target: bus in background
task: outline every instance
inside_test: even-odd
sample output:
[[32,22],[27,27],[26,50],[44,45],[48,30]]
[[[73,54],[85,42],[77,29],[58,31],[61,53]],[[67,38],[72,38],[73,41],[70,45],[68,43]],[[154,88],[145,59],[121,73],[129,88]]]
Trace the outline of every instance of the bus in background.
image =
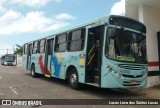
[[16,66],[17,62],[16,64],[17,60],[16,62],[16,54],[5,54],[5,55],[1,57],[1,64],[4,65],[12,66]]
[[4,55],[2,56],[1,57],[1,65],[4,65],[4,61],[5,57]]
[[148,70],[147,66],[146,51],[146,29],[145,25],[140,22],[134,20],[123,16],[110,15],[109,17],[102,17],[73,28],[54,34],[50,36],[46,37],[24,44],[23,57],[23,63],[22,65],[24,69],[31,70],[31,75],[36,78],[39,73],[47,77],[51,77],[63,79],[69,81],[70,87],[74,89],[78,89],[81,84],[85,84],[103,88],[125,88],[142,87],[146,86]]

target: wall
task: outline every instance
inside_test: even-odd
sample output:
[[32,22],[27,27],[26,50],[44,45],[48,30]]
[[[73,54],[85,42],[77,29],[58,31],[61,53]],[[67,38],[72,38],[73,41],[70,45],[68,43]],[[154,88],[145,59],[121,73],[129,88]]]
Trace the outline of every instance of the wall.
[[[159,62],[158,47],[157,32],[160,31],[160,10],[145,6],[143,6],[143,16],[144,20],[143,18],[144,23],[147,27],[147,51],[148,57],[149,67],[148,69],[150,73],[157,72],[159,72]],[[149,77],[149,78],[147,86],[149,86],[147,87],[155,85],[160,84],[160,80],[159,76],[153,76]],[[151,65],[154,63],[156,65]]]
[[138,6],[134,4],[126,2],[126,6],[125,11],[125,13],[126,11],[125,16],[127,16],[134,19],[138,20],[139,19],[138,12]]
[[22,56],[17,55],[17,66],[21,67],[22,65]]
[[156,9],[155,10],[153,6],[153,8],[148,6],[142,5],[138,5],[127,2],[126,5],[126,13],[125,15],[129,17],[133,18],[137,20],[137,19],[146,25],[147,29],[147,35],[146,33],[147,41],[147,52],[149,65],[148,69],[149,71],[149,75],[148,79],[147,86],[148,87],[155,85],[160,84],[160,79],[159,75],[160,73],[159,68],[159,64],[158,47],[157,36],[157,32],[160,31],[160,10]]
[[[147,51],[149,58],[148,56],[148,60],[149,62],[154,61],[158,61],[156,62],[160,61],[158,59],[158,47],[157,36],[157,32],[160,31],[160,10],[159,10],[145,6],[143,6],[143,10],[144,14],[143,12],[144,18],[144,22],[147,27],[147,45],[148,53]],[[157,68],[155,68],[153,69],[159,70],[158,66]],[[152,70],[151,68],[150,70]]]

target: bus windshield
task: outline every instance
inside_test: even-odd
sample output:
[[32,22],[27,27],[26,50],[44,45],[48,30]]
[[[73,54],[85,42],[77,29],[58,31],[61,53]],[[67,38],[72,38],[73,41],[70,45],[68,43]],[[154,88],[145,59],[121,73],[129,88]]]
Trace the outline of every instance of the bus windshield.
[[120,29],[116,28],[110,28],[108,29],[107,38],[107,48],[106,53],[108,58],[114,59],[119,61],[123,61],[134,62],[146,63],[146,38],[143,34],[130,31],[126,30],[123,28]]
[[5,59],[7,62],[14,62],[15,60],[15,56],[6,56]]

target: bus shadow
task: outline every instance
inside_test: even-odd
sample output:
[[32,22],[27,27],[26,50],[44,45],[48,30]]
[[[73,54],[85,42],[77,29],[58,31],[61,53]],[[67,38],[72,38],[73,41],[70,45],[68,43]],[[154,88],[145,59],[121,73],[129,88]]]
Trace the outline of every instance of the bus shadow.
[[138,98],[139,100],[140,98],[144,99],[146,97],[146,93],[143,92],[143,89],[139,90],[141,89],[133,89],[135,88],[131,89],[119,89],[103,88],[99,88],[90,86],[84,85],[85,87],[84,91],[88,93],[96,95],[102,98],[108,99],[106,98],[113,99],[129,99],[127,98],[136,99]]
[[[116,89],[104,88],[100,88],[87,85],[85,85],[83,84],[81,88],[78,91],[85,94],[94,95],[100,98],[105,99],[130,99],[128,98],[133,99],[142,99],[147,98],[147,96],[145,92],[143,92],[144,89],[137,88],[129,89]],[[41,75],[39,75],[38,80],[44,80],[44,81],[52,83],[57,84],[64,87],[68,89],[71,89],[68,84],[67,81],[51,77],[52,78],[47,78]],[[29,73],[25,74],[31,77],[31,75]]]
[[[36,76],[37,80],[43,80],[47,82],[58,84],[62,86],[66,86],[64,87],[68,86],[66,81],[61,79],[50,77],[52,78],[48,78],[43,75],[41,75],[39,74],[37,78]],[[24,74],[30,77],[32,77],[30,73],[28,73]]]

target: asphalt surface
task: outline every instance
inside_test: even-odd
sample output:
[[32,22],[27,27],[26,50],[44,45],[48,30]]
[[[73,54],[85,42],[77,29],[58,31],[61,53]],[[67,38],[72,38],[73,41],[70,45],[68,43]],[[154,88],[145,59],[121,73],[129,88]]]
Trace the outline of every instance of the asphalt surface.
[[[88,86],[83,86],[83,88],[79,90],[74,90],[70,88],[66,82],[66,81],[53,78],[37,77],[39,78],[32,78],[30,74],[30,71],[25,70],[20,67],[10,66],[4,66],[0,65],[0,99],[160,99],[160,96],[156,94],[154,96],[152,92],[143,88],[135,89],[104,89]],[[69,108],[74,107],[78,108],[87,107],[95,108],[98,107],[108,108],[109,107],[114,108],[118,107],[122,108],[125,107],[129,108],[142,107],[146,108],[147,107],[152,107],[151,105],[147,106],[141,105],[132,106],[134,105],[118,105],[120,106],[114,105],[99,105],[101,106],[95,105],[88,105],[90,106],[84,105],[70,105],[72,106],[67,105],[59,106],[60,105],[52,106],[45,106],[41,105],[43,106],[34,106],[36,107],[42,108],[49,107],[53,108],[54,107],[58,108],[61,107]],[[7,107],[21,108],[22,106],[1,106],[0,107],[9,108]],[[23,106],[24,107],[28,108],[29,107],[34,107],[32,106]],[[154,107],[160,107],[158,106],[154,105]]]

